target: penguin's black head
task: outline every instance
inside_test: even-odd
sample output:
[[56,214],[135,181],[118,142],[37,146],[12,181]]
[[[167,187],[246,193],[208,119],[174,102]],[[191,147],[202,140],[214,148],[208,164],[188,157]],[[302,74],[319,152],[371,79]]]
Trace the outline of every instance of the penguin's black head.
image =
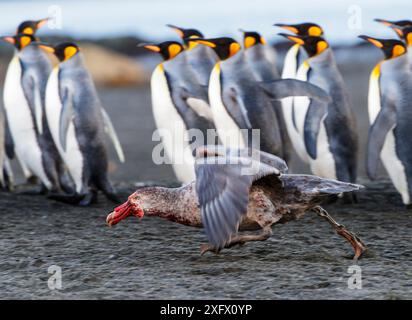
[[41,48],[46,51],[54,54],[59,60],[61,62],[65,61],[71,58],[77,54],[80,50],[78,46],[75,43],[71,42],[64,42],[59,44],[55,46],[54,47],[48,44],[40,42],[34,43],[37,45]]
[[256,45],[259,44],[265,45],[266,43],[265,39],[258,33],[253,31],[245,31],[240,29],[240,30],[243,34],[244,38],[243,39],[244,43],[244,48],[246,49]]
[[21,33],[25,34],[34,35],[38,29],[45,25],[49,19],[50,18],[44,18],[46,19],[34,20],[28,20],[23,22],[18,26],[16,34],[20,34]]
[[211,47],[216,53],[220,59],[221,60],[225,60],[231,57],[237,53],[241,48],[240,44],[233,39],[234,38],[224,37],[220,37],[222,38],[204,39],[193,39],[192,41]]
[[190,40],[192,39],[203,38],[203,34],[199,31],[195,29],[192,29],[188,28],[188,29],[175,26],[176,25],[167,24],[167,26],[175,31],[176,31],[179,36],[184,42],[184,43],[188,49],[191,49],[197,45],[198,44]]
[[410,20],[406,20],[392,21],[381,19],[374,19],[374,21],[376,21],[385,25],[386,26],[390,27],[396,32],[400,39],[405,39],[403,32],[403,29],[412,26],[412,21]]
[[3,40],[14,45],[16,49],[21,50],[23,49],[31,43],[36,41],[36,39],[33,35],[25,34],[18,34],[14,36],[8,36],[0,38]]
[[407,27],[402,30],[404,39],[408,47],[411,47],[412,45],[412,25],[411,27]]
[[312,36],[306,36],[290,35],[282,33],[278,34],[300,45],[302,45],[310,57],[312,57],[320,54],[326,50],[329,46],[328,42],[323,38],[322,37]]
[[151,51],[160,53],[165,61],[172,59],[182,52],[184,49],[181,43],[174,41],[168,41],[158,44],[142,44],[138,45],[141,46]]
[[400,56],[406,53],[407,51],[406,45],[401,41],[400,40],[386,39],[379,39],[370,37],[368,36],[362,35],[358,37],[360,38],[371,43],[382,50],[384,52],[385,58],[386,60],[395,58]]
[[284,29],[292,32],[297,35],[302,36],[311,36],[318,37],[323,35],[324,33],[323,29],[318,25],[314,23],[306,22],[308,23],[295,24],[291,25],[283,24],[273,24],[276,26],[280,27]]

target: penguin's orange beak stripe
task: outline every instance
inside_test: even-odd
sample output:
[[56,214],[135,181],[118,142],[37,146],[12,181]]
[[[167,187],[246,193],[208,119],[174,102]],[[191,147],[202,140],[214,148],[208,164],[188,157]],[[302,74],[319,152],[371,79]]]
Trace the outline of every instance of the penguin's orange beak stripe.
[[277,25],[280,27],[291,32],[296,33],[294,34],[299,34],[299,30],[295,27],[287,25]]
[[184,38],[184,33],[180,28],[173,25],[166,25],[170,28],[176,32],[180,38]]
[[292,36],[288,35],[290,36],[286,36],[288,39],[300,45],[304,45],[305,44],[304,40],[298,37]]
[[382,48],[383,46],[383,44],[379,41],[375,39],[371,38],[365,38],[366,40],[374,45],[379,48]]
[[14,44],[15,44],[15,39],[13,37],[7,36],[6,37],[2,37],[2,41],[3,40],[9,43]]
[[160,52],[160,47],[155,45],[144,45],[144,49],[145,48],[154,52]]
[[207,46],[208,46],[212,48],[215,48],[216,46],[216,44],[210,41],[208,41],[200,39],[192,39],[194,40],[190,40]]
[[399,37],[403,37],[403,33],[402,29],[399,28],[394,26],[391,26],[393,30],[397,33]]
[[39,44],[38,47],[39,47],[47,52],[52,53],[56,52],[55,51],[55,49],[53,47],[42,44]]
[[381,23],[386,26],[390,26],[394,24],[393,23],[387,20],[381,19],[376,19],[374,20],[380,23]]
[[41,28],[42,27],[47,23],[50,18],[44,18],[46,19],[42,19],[37,22],[37,28]]

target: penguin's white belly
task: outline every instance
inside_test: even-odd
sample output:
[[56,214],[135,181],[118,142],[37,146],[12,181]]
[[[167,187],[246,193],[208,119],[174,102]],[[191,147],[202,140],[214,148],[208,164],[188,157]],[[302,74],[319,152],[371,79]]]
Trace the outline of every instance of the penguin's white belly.
[[309,157],[309,161],[312,173],[321,177],[331,179],[337,179],[336,169],[336,165],[334,157],[331,151],[326,130],[324,123],[325,116],[321,121],[321,123],[317,140],[317,158],[313,159]]
[[151,83],[152,105],[155,122],[167,156],[171,162],[176,176],[179,181],[183,183],[187,183],[195,180],[194,161],[190,145],[190,141],[186,126],[182,118],[176,109],[172,100],[171,95],[165,74],[162,65],[159,65],[152,74]]
[[22,72],[19,59],[16,55],[9,64],[4,86],[4,105],[10,130],[14,143],[16,155],[24,170],[26,176],[29,171],[36,175],[48,189],[51,189],[52,185],[44,170],[42,159],[42,152],[37,137],[30,107],[27,101],[22,87],[21,80]]
[[242,132],[236,123],[233,119],[229,114],[222,100],[222,93],[221,89],[220,76],[220,65],[216,63],[216,65],[212,71],[209,83],[209,100],[215,126],[219,137],[223,145],[232,148],[245,148],[246,146]]
[[[308,163],[310,158],[306,150],[306,147],[304,141],[304,125],[306,116],[310,102],[310,98],[301,96],[303,97],[294,97],[291,104],[290,109],[291,125],[296,132],[293,143],[296,151],[299,156],[304,162]],[[309,66],[304,62],[299,68],[296,74],[296,79],[298,80],[307,81],[307,74],[309,70]],[[295,119],[296,126],[296,130],[293,123],[293,116]],[[295,106],[292,110],[292,103]]]
[[[410,204],[411,199],[410,199],[406,174],[404,166],[396,154],[396,144],[394,131],[392,128],[386,136],[385,141],[380,154],[380,157],[385,168],[393,184],[401,195],[404,204]],[[373,124],[380,111],[381,107],[379,81],[379,75],[372,73],[370,79],[368,101],[368,106],[369,120],[371,125]]]
[[62,109],[62,104],[59,93],[59,82],[58,75],[59,71],[58,67],[55,67],[49,77],[46,90],[46,116],[51,134],[59,153],[67,167],[70,175],[75,183],[76,192],[78,193],[82,192],[83,184],[82,180],[83,172],[83,156],[78,143],[73,122],[70,123],[68,129],[66,143],[66,150],[65,152],[60,142],[59,134],[60,126],[60,117]]
[[[293,122],[293,109],[294,97],[289,97],[281,100],[284,118],[287,129],[288,134],[291,141],[294,149],[302,161],[308,162],[306,151],[305,151],[302,139],[299,133],[296,129]],[[296,78],[297,64],[297,58],[300,45],[296,44],[287,52],[284,63],[284,67],[282,73],[282,78],[286,79],[289,78],[294,79]]]

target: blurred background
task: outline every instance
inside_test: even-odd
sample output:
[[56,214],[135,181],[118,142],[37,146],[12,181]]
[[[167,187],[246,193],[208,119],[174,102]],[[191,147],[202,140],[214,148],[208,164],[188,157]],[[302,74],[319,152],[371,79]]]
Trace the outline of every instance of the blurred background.
[[[395,38],[394,32],[372,20],[376,18],[394,19],[412,19],[412,3],[404,0],[381,1],[365,0],[346,0],[335,2],[325,0],[311,1],[288,0],[283,2],[258,0],[250,1],[228,0],[192,1],[188,0],[170,1],[166,0],[114,1],[81,0],[27,1],[0,1],[1,18],[0,23],[1,36],[14,33],[18,24],[24,20],[52,17],[52,21],[37,33],[41,40],[55,43],[72,39],[80,44],[88,67],[98,87],[101,99],[112,118],[126,153],[127,164],[121,165],[112,160],[111,167],[115,181],[175,180],[171,169],[168,165],[156,166],[151,161],[151,151],[156,142],[152,142],[152,133],[155,128],[151,111],[149,82],[151,72],[161,57],[136,46],[141,42],[158,42],[168,40],[179,40],[176,33],[164,25],[168,23],[187,28],[198,28],[206,37],[229,36],[241,40],[239,28],[258,31],[278,50],[279,69],[282,68],[284,52],[291,46],[276,34],[283,30],[273,26],[274,23],[287,23],[316,22],[324,28],[327,38],[334,49],[337,61],[348,86],[357,116],[361,146],[359,165],[361,177],[364,173],[363,154],[368,128],[367,113],[367,93],[369,73],[382,56],[380,51],[356,38],[360,33],[378,37]],[[0,43],[0,84],[4,79],[5,72],[13,52],[11,46]],[[291,164],[295,171],[307,172],[307,168],[295,158]]]

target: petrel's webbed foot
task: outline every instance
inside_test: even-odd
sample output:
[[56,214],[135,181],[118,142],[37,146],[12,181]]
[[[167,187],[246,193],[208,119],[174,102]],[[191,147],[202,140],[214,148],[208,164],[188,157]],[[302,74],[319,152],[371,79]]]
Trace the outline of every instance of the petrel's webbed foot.
[[353,260],[357,260],[367,250],[366,246],[359,237],[355,234],[347,230],[345,226],[338,223],[332,218],[326,210],[319,206],[318,206],[313,209],[320,216],[327,220],[339,235],[345,238],[352,246],[355,252]]
[[200,249],[200,254],[203,255],[207,252],[211,252],[217,254],[220,252],[220,249],[218,249],[213,246],[209,244],[201,244]]
[[[268,239],[272,234],[272,231],[270,226],[268,226],[263,229],[263,232],[257,235],[237,235],[231,238],[230,242],[227,243],[224,247],[224,248],[228,248],[232,247],[236,245],[242,245],[246,243],[246,242],[255,241],[264,241]],[[217,254],[219,253],[221,249],[219,249],[209,244],[202,244],[200,248],[201,252],[201,256],[202,255],[209,251],[214,253]]]

